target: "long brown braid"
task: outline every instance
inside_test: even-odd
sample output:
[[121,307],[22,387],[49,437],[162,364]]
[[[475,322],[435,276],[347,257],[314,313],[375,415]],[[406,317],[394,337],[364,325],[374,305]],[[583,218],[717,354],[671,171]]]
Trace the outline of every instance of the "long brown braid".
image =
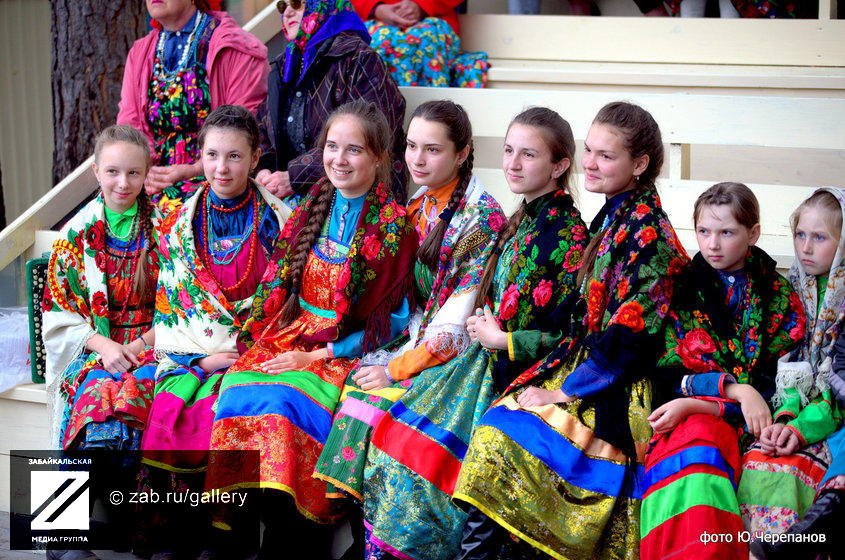
[[[418,118],[445,126],[448,138],[454,145],[455,152],[459,152],[469,146],[468,156],[458,169],[459,180],[436,224],[423,241],[417,253],[417,259],[433,271],[437,270],[442,242],[449,223],[465,194],[472,177],[474,158],[474,149],[470,119],[462,106],[448,100],[433,100],[419,105],[412,114],[411,119]],[[436,188],[441,185],[429,185]]]
[[[565,159],[570,160],[570,166],[555,180],[558,188],[571,194],[570,181],[574,165],[573,160],[575,152],[575,142],[571,127],[557,112],[545,107],[531,107],[517,115],[508,126],[508,131],[515,124],[531,127],[538,131],[549,149],[552,163],[557,163]],[[514,235],[522,221],[525,211],[525,203],[521,202],[519,209],[509,218],[508,228],[500,235],[492,256],[486,264],[476,299],[475,307],[479,308],[485,305],[488,293],[491,286],[502,250]]]
[[[132,281],[133,290],[143,301],[150,287],[146,277],[146,263],[149,247],[153,239],[153,228],[151,216],[152,212],[152,204],[143,188],[137,197],[139,225],[145,242],[139,249],[135,275]],[[122,142],[137,146],[142,149],[147,169],[151,166],[151,157],[148,142],[141,132],[129,125],[112,125],[100,132],[96,138],[94,151],[95,163],[99,164],[100,156],[105,147],[115,143]]]
[[323,178],[318,195],[309,210],[309,215],[307,224],[300,232],[297,237],[293,257],[290,264],[291,269],[290,276],[290,293],[282,309],[279,322],[279,328],[283,328],[290,324],[300,313],[299,292],[301,288],[305,267],[310,250],[317,238],[328,216],[334,188],[328,179]]
[[[635,159],[647,154],[649,158],[648,167],[636,178],[637,184],[635,191],[656,191],[655,183],[664,162],[664,151],[660,129],[652,115],[642,107],[626,102],[619,101],[609,103],[600,109],[592,124],[601,124],[613,127],[619,131],[631,158]],[[590,241],[585,249],[583,263],[577,278],[578,286],[583,285],[584,280],[592,275],[602,235],[597,233]],[[616,215],[626,212],[630,199],[616,210]]]
[[[293,256],[290,262],[290,292],[280,314],[279,327],[283,328],[291,323],[300,313],[299,293],[301,289],[306,264],[309,253],[328,217],[335,188],[327,178],[322,178],[319,191],[309,210],[308,222],[297,235]],[[366,149],[375,154],[378,159],[376,181],[386,182],[389,178],[389,170],[387,164],[391,136],[386,118],[374,103],[359,99],[345,104],[335,109],[325,122],[322,128],[317,145],[325,149],[328,133],[334,121],[343,116],[350,116],[356,119],[364,137]]]

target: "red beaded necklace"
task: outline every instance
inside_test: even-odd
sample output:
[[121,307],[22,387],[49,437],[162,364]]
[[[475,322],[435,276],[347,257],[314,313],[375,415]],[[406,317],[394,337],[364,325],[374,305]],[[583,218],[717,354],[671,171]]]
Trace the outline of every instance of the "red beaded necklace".
[[[259,207],[258,198],[253,190],[250,196],[246,197],[243,202],[236,206],[231,208],[226,208],[221,211],[233,212],[236,208],[242,208],[246,205],[247,201],[252,201],[253,211],[253,230],[249,239],[250,246],[248,260],[248,272],[253,272],[257,247],[260,243],[258,236],[259,225],[258,220],[258,211]],[[211,250],[207,234],[203,244],[203,249],[200,253],[203,264],[210,272],[211,268],[209,260]],[[251,274],[245,274],[242,278],[230,286],[219,285],[223,292],[228,294],[237,290],[250,278]],[[210,227],[207,199],[208,200],[210,185],[205,190],[202,202],[203,224]],[[221,208],[211,203],[211,205],[216,211]]]

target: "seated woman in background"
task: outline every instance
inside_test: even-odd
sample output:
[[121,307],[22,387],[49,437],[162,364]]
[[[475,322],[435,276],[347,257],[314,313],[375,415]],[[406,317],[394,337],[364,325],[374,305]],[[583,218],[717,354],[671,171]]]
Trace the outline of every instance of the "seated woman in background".
[[461,53],[460,30],[455,8],[463,0],[351,0],[357,12],[364,21],[371,36],[370,44],[385,62],[392,77],[402,86],[457,87],[469,87],[480,88],[486,85],[489,66],[486,52]]
[[309,558],[329,558],[331,539],[323,530],[342,513],[326,498],[326,484],[311,477],[331,426],[331,416],[339,399],[343,383],[365,351],[371,351],[395,338],[407,326],[413,281],[413,264],[418,245],[417,235],[406,219],[406,211],[391,195],[387,184],[390,138],[387,121],[375,104],[361,99],[337,108],[328,118],[318,139],[326,176],[314,184],[282,232],[240,341],[250,346],[222,378],[211,440],[211,450],[234,451],[260,450],[259,480],[224,463],[210,463],[206,481],[207,489],[263,488],[260,503],[266,528],[261,557],[282,558],[293,540],[309,543]]
[[806,334],[802,344],[778,363],[775,394],[771,402],[775,406],[774,423],[764,429],[757,442],[743,457],[738,493],[744,524],[750,531],[772,534],[785,532],[806,512],[831,460],[830,448],[826,440],[840,427],[842,417],[828,376],[832,368],[833,348],[841,334],[844,322],[842,308],[845,301],[845,193],[840,189],[822,187],[801,204],[790,219],[794,239],[795,259],[789,273],[789,280],[802,301],[806,317]]
[[134,43],[127,56],[117,122],[134,126],[146,135],[153,157],[153,163],[144,186],[163,214],[168,214],[196,191],[203,181],[203,172],[197,136],[206,117],[214,109],[224,104],[241,105],[255,113],[267,94],[267,49],[256,37],[242,30],[227,13],[219,11],[219,0],[170,0],[166,2],[147,0],[147,9],[156,28]]
[[657,365],[667,381],[668,395],[655,395],[657,407],[648,419],[655,432],[646,458],[641,523],[641,558],[645,560],[675,557],[747,560],[749,546],[739,538],[712,542],[700,539],[703,533],[736,535],[743,530],[736,490],[740,474],[742,424],[751,437],[742,439],[746,448],[772,420],[767,400],[773,395],[778,358],[794,349],[803,339],[805,319],[802,303],[787,280],[776,271],[776,261],[755,246],[760,234],[759,203],[749,187],[739,183],[718,183],[701,194],[694,205],[693,220],[700,251],[674,282],[672,306],[665,334],[666,348]]
[[406,102],[377,54],[369,46],[369,35],[348,0],[292,0],[276,2],[277,8],[282,14],[284,35],[289,42],[285,50],[272,63],[266,104],[260,112],[264,149],[256,180],[280,198],[296,195],[287,202],[292,203],[307,192],[324,173],[321,148],[316,141],[329,114],[339,106],[359,98],[374,102],[386,118],[391,136],[391,149],[389,186],[396,200],[403,204],[407,197],[406,185],[407,177],[403,161],[404,141],[402,130]]

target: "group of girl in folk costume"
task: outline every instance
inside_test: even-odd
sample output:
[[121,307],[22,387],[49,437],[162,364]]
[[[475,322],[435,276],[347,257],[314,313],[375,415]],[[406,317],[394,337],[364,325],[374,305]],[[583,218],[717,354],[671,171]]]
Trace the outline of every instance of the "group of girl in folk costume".
[[[716,184],[699,197],[692,211],[700,253],[689,260],[661,206],[655,185],[664,158],[660,130],[648,111],[625,102],[602,107],[587,133],[581,162],[587,191],[605,195],[605,203],[587,229],[570,191],[576,141],[566,120],[548,108],[527,108],[507,128],[501,165],[510,190],[525,198],[509,220],[473,173],[472,129],[466,111],[450,101],[425,102],[415,110],[408,127],[404,160],[419,191],[402,207],[389,189],[391,135],[384,116],[368,101],[353,101],[332,112],[319,135],[325,177],[316,182],[293,212],[250,178],[259,158],[258,124],[245,108],[225,105],[210,113],[198,138],[206,184],[154,229],[143,184],[150,157],[144,138],[129,127],[110,127],[98,139],[94,169],[102,192],[69,223],[54,247],[43,306],[55,443],[67,449],[141,449],[143,485],[246,492],[265,525],[260,557],[283,557],[293,542],[306,543],[313,557],[330,558],[331,526],[346,514],[363,519],[357,553],[369,559],[471,559],[546,555],[556,558],[748,557],[744,540],[704,544],[701,533],[737,533],[745,527],[776,533],[834,527],[843,488],[840,399],[845,358],[837,344],[842,315],[844,194],[837,189],[820,189],[797,210],[792,221],[797,257],[787,280],[777,273],[774,261],[755,245],[760,235],[759,205],[749,188],[737,183]],[[184,540],[185,527],[211,523],[205,516],[181,519],[162,511],[159,550],[187,554],[216,544]],[[215,511],[216,527],[231,528],[239,512]],[[759,558],[784,553],[766,542],[750,546]],[[258,451],[254,470],[237,453]]]

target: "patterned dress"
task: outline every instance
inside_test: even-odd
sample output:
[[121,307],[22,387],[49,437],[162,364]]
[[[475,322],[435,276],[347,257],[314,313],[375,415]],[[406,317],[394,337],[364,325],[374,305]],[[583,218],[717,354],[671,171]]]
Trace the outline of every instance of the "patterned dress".
[[370,45],[383,59],[391,76],[401,86],[450,87],[482,88],[486,86],[490,65],[485,52],[461,52],[460,38],[445,20],[434,17],[427,17],[411,27],[404,29],[375,20],[367,20],[366,25],[371,37]]
[[[158,256],[154,241],[146,236],[140,226],[137,205],[128,239],[122,240],[109,236],[105,224],[104,205],[101,195],[82,209],[64,229],[62,237],[54,243],[48,268],[47,284],[42,305],[44,317],[44,338],[51,372],[60,376],[50,385],[58,391],[53,440],[65,449],[103,447],[111,449],[137,449],[141,431],[145,425],[152,392],[155,363],[151,350],[138,356],[140,364],[127,372],[110,373],[104,370],[97,354],[87,352],[84,347],[87,338],[96,332],[121,344],[132,342],[149,329],[152,321],[154,287],[158,273]],[[146,295],[133,291],[134,276],[141,260],[147,288]]]
[[[504,396],[481,417],[468,446],[454,492],[454,499],[473,505],[492,520],[536,549],[559,559],[630,558],[638,557],[642,462],[651,431],[646,419],[651,410],[651,373],[656,356],[656,340],[669,309],[672,278],[688,260],[654,192],[646,189],[620,194],[608,201],[591,224],[591,235],[600,236],[594,268],[585,280],[576,320],[584,319],[574,338],[568,337],[541,363],[518,377]],[[518,390],[529,382],[550,390],[560,389],[577,399],[572,403],[523,408],[516,401]]]
[[824,278],[806,273],[799,259],[795,260],[789,274],[790,283],[802,301],[807,320],[807,328],[803,343],[779,362],[775,395],[771,402],[775,405],[774,420],[781,423],[798,436],[800,443],[799,451],[789,456],[775,457],[764,454],[756,443],[743,457],[741,476],[738,493],[743,520],[751,530],[767,533],[783,533],[800,518],[812,503],[819,485],[832,459],[826,439],[838,429],[842,421],[842,413],[829,382],[833,349],[843,326],[841,309],[845,300],[845,191],[834,188],[823,188],[835,197],[842,209],[843,223],[837,250],[824,288]]
[[156,376],[155,396],[150,414],[150,424],[142,442],[147,464],[174,471],[202,471],[205,467],[217,394],[216,387],[226,370],[206,371],[196,363],[203,357],[218,353],[237,351],[236,338],[251,309],[255,291],[260,282],[280,228],[290,211],[277,199],[253,183],[241,197],[229,200],[218,200],[207,183],[166,223],[162,239],[162,266],[156,298],[156,350],[161,359]]
[[[736,492],[740,474],[740,436],[743,417],[738,403],[725,398],[725,387],[731,383],[751,383],[765,399],[773,395],[777,360],[796,346],[803,339],[805,319],[800,300],[787,280],[776,272],[776,263],[760,249],[752,246],[742,271],[716,272],[699,253],[675,283],[673,305],[665,333],[666,349],[658,364],[675,388],[675,396],[700,398],[720,403],[720,415],[696,414],[687,417],[670,433],[654,435],[647,457],[641,518],[641,555],[643,559],[689,556],[718,559],[726,558],[747,559],[748,546],[736,537],[743,529]],[[734,537],[731,542],[701,542],[702,533],[728,533]]]
[[580,267],[587,229],[570,197],[560,190],[525,204],[522,222],[503,250],[497,265],[490,300],[493,312],[502,329],[509,333],[509,349],[490,351],[477,342],[451,362],[423,371],[405,394],[377,420],[367,459],[364,488],[364,518],[368,533],[367,558],[382,558],[386,553],[400,558],[451,559],[456,555],[466,514],[453,503],[451,497],[474,427],[502,388],[530,363],[540,358],[554,346],[560,337],[570,333],[560,330],[560,324],[568,324],[577,296],[575,276]]
[[[386,348],[364,356],[363,363],[384,365],[396,383],[380,390],[362,391],[349,377],[346,381],[329,437],[313,476],[329,482],[329,494],[333,497],[351,496],[363,500],[363,472],[372,431],[376,421],[413,383],[412,379],[424,369],[448,362],[470,345],[464,322],[472,312],[483,269],[506,219],[498,204],[473,176],[446,230],[440,250],[440,265],[435,273],[417,260],[414,275],[417,299],[420,304],[411,321],[408,335],[393,342]],[[443,202],[431,208],[427,205],[433,198],[429,189],[425,186],[415,194],[409,206],[409,213],[421,238],[425,238],[436,223],[457,184],[457,180],[450,186],[444,186],[438,197]]]
[[[404,210],[387,196],[386,187],[381,183],[360,199],[358,218],[341,226],[333,209],[344,200],[336,194],[323,230],[308,255],[299,296],[301,312],[287,327],[277,328],[277,312],[286,298],[290,265],[300,228],[304,225],[321,182],[295,211],[282,237],[268,271],[271,278],[260,290],[261,309],[254,311],[251,334],[255,341],[223,377],[211,437],[211,450],[261,450],[258,480],[223,463],[210,463],[206,486],[221,489],[257,487],[284,491],[292,496],[301,515],[321,523],[334,521],[340,513],[326,497],[326,484],[311,476],[331,427],[331,417],[339,399],[343,382],[357,363],[363,349],[384,343],[403,329],[407,321],[400,323],[394,312],[409,295],[411,258],[416,248],[416,235],[406,226]],[[260,364],[287,351],[311,351],[343,336],[357,336],[357,355],[320,359],[297,369],[277,374],[262,373]],[[360,294],[347,300],[346,289],[372,292],[369,317],[388,320],[374,334],[371,325],[345,332],[344,325],[356,325],[348,317],[363,300]]]
[[[217,20],[197,10],[193,20],[194,25],[188,40],[184,47],[187,52],[172,69],[165,64],[163,49],[165,34],[161,33],[155,53],[152,73],[148,89],[149,102],[146,117],[154,139],[154,164],[164,166],[193,163],[199,159],[198,133],[211,109],[211,99],[206,68],[206,59],[211,36],[218,24]],[[201,175],[167,187],[153,198],[164,214],[169,214],[194,193],[204,180]]]

